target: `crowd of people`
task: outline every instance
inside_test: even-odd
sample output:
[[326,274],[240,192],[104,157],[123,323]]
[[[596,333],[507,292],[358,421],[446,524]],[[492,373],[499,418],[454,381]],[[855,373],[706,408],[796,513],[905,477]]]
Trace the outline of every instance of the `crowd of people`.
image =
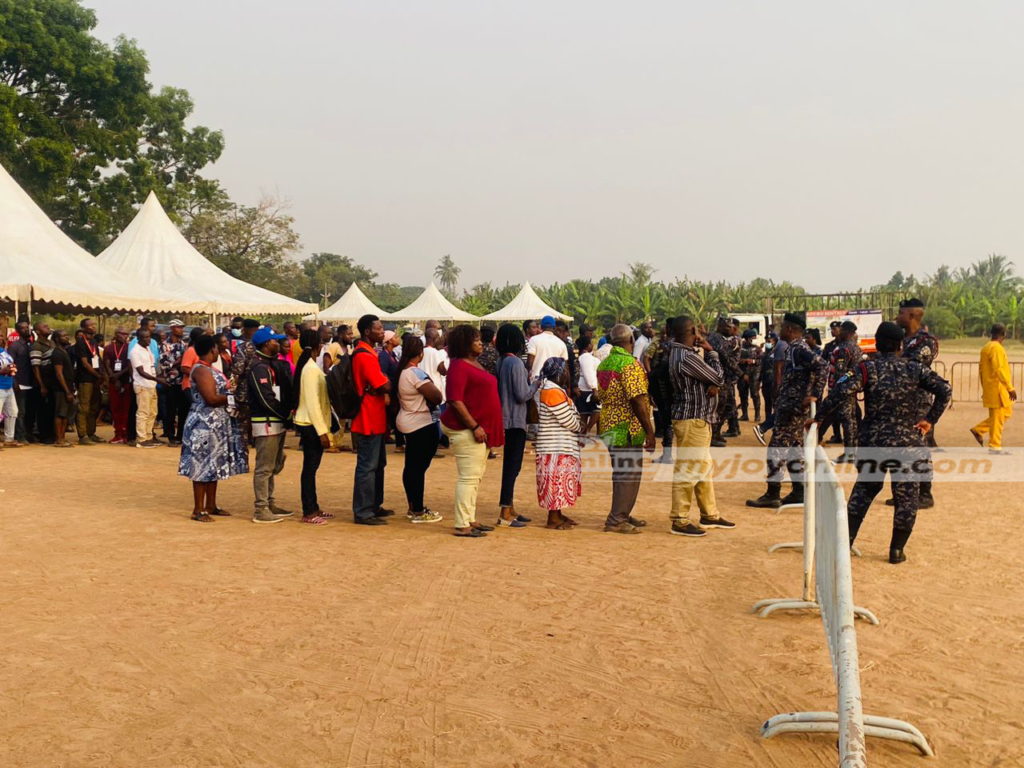
[[[435,461],[451,455],[457,475],[452,506],[455,536],[481,538],[500,526],[520,529],[533,521],[516,507],[516,489],[528,448],[532,445],[537,501],[551,530],[569,530],[578,524],[569,514],[583,491],[582,449],[591,441],[606,445],[613,486],[604,531],[637,534],[648,524],[634,514],[645,458],[661,437],[662,451],[655,461],[674,465],[670,533],[692,537],[735,526],[719,513],[715,498],[710,449],[738,436],[753,404],[754,434],[767,448],[767,490],[748,506],[774,508],[803,502],[802,443],[806,425],[815,418],[845,446],[840,461],[856,461],[861,475],[849,503],[851,541],[882,484],[857,451],[862,445],[889,450],[895,509],[890,560],[901,563],[918,508],[933,505],[926,437],[950,400],[949,384],[930,370],[938,344],[922,325],[923,303],[904,301],[896,323],[883,323],[876,334],[877,354],[865,360],[852,322],[833,323],[827,345],[799,314],[791,313],[759,343],[758,332],[724,316],[706,336],[691,317],[668,318],[662,326],[615,324],[598,337],[585,323],[574,340],[567,324],[550,317],[497,327],[458,325],[447,330],[436,320],[400,335],[367,314],[353,328],[284,323],[281,333],[255,319],[236,318],[219,332],[174,320],[161,332],[148,317],[131,333],[119,326],[105,344],[93,319],[83,319],[73,339],[43,323],[18,322],[14,342],[0,352],[0,404],[7,447],[33,441],[71,448],[70,424],[81,447],[102,442],[95,427],[105,417],[114,425],[114,444],[180,447],[179,474],[193,481],[193,520],[205,522],[230,514],[217,505],[217,483],[252,468],[255,523],[276,523],[295,514],[275,494],[275,479],[285,467],[285,436],[294,429],[301,448],[301,522],[321,526],[335,516],[317,494],[317,476],[324,452],[355,451],[351,514],[358,525],[385,525],[396,512],[384,505],[389,443],[403,457],[402,482],[411,523],[439,523],[443,516],[427,504],[427,476]],[[501,459],[499,503],[492,526],[477,520],[478,490],[489,461]],[[991,418],[972,430],[979,442],[987,431],[996,452],[1007,399],[997,392]],[[911,467],[924,466],[921,476],[908,479]],[[792,490],[780,493],[788,472]]]

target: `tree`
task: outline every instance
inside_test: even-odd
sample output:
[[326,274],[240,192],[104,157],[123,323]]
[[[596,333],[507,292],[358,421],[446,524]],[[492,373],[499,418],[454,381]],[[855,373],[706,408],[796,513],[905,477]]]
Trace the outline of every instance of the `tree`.
[[349,257],[330,253],[322,252],[314,254],[301,263],[303,281],[297,298],[304,301],[321,302],[323,292],[329,294],[329,299],[321,303],[324,308],[339,298],[354,283],[358,283],[365,291],[376,277],[377,273],[362,265],[355,262]]
[[95,251],[108,243],[130,221],[150,190],[157,190],[172,211],[199,178],[198,171],[218,158],[225,147],[222,134],[204,127],[186,129],[185,124],[194,106],[186,91],[169,87],[155,94],[148,80],[149,62],[134,41],[120,36],[111,48],[90,34],[97,24],[94,12],[82,7],[79,0],[0,0],[0,160],[45,212],[87,249]]
[[455,263],[450,255],[445,255],[439,262],[434,272],[434,276],[439,280],[442,288],[449,294],[454,294],[457,287],[459,277],[461,273],[461,269]]
[[248,282],[293,296],[303,294],[306,280],[294,257],[300,246],[299,237],[292,227],[294,219],[288,214],[288,203],[275,196],[265,194],[256,206],[248,207],[231,202],[222,189],[206,185],[203,200],[189,200],[183,233],[192,245],[216,265],[233,276]]

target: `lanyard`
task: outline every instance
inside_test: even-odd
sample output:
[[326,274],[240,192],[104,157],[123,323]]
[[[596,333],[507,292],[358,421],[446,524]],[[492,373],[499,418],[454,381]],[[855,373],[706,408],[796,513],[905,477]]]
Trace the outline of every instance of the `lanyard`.
[[119,351],[116,342],[113,342],[113,349],[115,353],[115,359],[120,359],[122,354],[125,350],[128,345],[127,343],[123,344],[122,345]]
[[92,344],[87,338],[83,336],[83,340],[86,344],[90,352],[91,356],[95,356],[97,353],[97,346]]

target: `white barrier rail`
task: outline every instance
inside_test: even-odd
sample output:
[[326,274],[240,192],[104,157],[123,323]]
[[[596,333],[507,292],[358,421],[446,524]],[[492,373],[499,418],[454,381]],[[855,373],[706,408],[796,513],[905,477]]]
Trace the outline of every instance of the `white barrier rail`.
[[862,768],[867,765],[865,739],[870,736],[913,744],[926,756],[934,755],[924,735],[914,726],[899,720],[863,715],[852,588],[852,577],[846,504],[843,492],[823,451],[815,446],[815,465],[813,477],[815,508],[814,556],[816,595],[828,643],[837,691],[837,712],[799,712],[776,715],[762,725],[762,735],[767,739],[783,733],[839,733],[840,768]]
[[[790,542],[774,545],[769,552],[784,548],[803,548],[803,590],[800,598],[771,598],[758,601],[750,610],[761,618],[765,618],[775,611],[802,609],[821,610],[814,595],[815,546],[817,477],[816,466],[824,465],[834,479],[830,461],[818,445],[818,424],[813,424],[805,436],[803,449],[804,455],[804,501],[802,506],[804,514],[804,542]],[[854,606],[854,613],[875,625],[879,624],[877,617],[867,609]],[[816,413],[812,402],[811,416]]]

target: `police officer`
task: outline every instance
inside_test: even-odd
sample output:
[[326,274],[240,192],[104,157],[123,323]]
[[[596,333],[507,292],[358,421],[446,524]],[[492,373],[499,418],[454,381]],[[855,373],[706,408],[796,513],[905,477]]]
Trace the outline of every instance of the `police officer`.
[[[868,509],[883,485],[887,472],[890,476],[895,503],[889,558],[890,564],[905,562],[904,548],[912,533],[919,502],[919,478],[927,462],[928,451],[920,439],[938,420],[950,401],[953,388],[921,362],[897,354],[905,334],[897,324],[885,322],[875,331],[879,356],[872,360],[863,361],[840,378],[817,414],[818,419],[825,420],[838,411],[850,398],[863,391],[865,396],[865,417],[861,426],[861,440],[857,458],[858,479],[850,495],[847,507],[851,546],[855,539]],[[934,397],[927,412],[922,416],[920,410],[920,395],[923,391]]]
[[[938,340],[923,328],[924,303],[920,299],[912,298],[901,301],[896,322],[905,332],[903,347],[903,357],[916,361],[929,370],[939,351]],[[931,454],[928,445],[934,446],[934,437],[931,430],[921,439],[927,451],[927,467],[920,482],[920,501],[919,508],[926,509],[933,507],[935,502],[932,492],[932,480],[933,472]],[[926,391],[918,391],[919,414],[921,419],[928,412],[932,403],[932,395]],[[894,499],[890,499],[885,503],[891,507],[894,503]]]
[[[842,322],[838,320],[833,320],[829,325],[831,336],[831,340],[824,345],[822,353],[826,360],[830,360],[832,353],[839,342]],[[840,425],[837,420],[832,422],[833,435],[827,442],[831,444],[839,444],[844,442],[840,434]],[[830,425],[824,424],[820,436],[821,442],[825,442],[824,435]]]
[[[764,407],[765,423],[770,420],[774,411],[773,406],[774,402],[775,346],[779,342],[778,334],[774,331],[769,331],[766,337],[761,359],[760,373],[762,392],[764,400]],[[759,424],[755,428],[755,436],[761,434]],[[764,444],[763,437],[758,438]]]
[[762,350],[754,341],[757,335],[757,330],[749,328],[742,333],[742,342],[739,352],[739,363],[742,374],[738,382],[738,386],[741,406],[739,421],[749,421],[748,408],[749,399],[753,401],[755,422],[760,422],[760,379]]
[[[726,446],[725,437],[735,437],[739,435],[739,429],[736,408],[736,383],[742,374],[739,365],[738,345],[733,342],[736,327],[730,319],[719,315],[716,325],[716,331],[707,335],[707,341],[718,354],[724,372],[725,382],[719,394],[718,405],[718,423],[714,425],[711,444],[714,448]],[[721,431],[722,426],[727,423],[730,429],[723,435]]]
[[[828,364],[822,356],[812,351],[803,338],[807,323],[802,316],[786,312],[780,331],[781,338],[789,344],[776,403],[775,421],[767,453],[768,476],[766,492],[760,497],[746,502],[747,506],[761,508],[776,508],[783,504],[798,504],[803,502],[804,492],[802,479],[804,426],[809,416],[811,403],[820,398],[827,378]],[[784,469],[788,469],[792,486],[791,493],[780,499]]]
[[[856,340],[857,328],[856,324],[848,320],[841,324],[839,337],[830,357],[829,384],[830,391],[846,373],[856,369],[864,356]],[[837,431],[841,425],[844,448],[844,453],[837,459],[837,463],[853,462],[855,458],[855,446],[857,445],[858,421],[859,416],[856,395],[854,395],[836,410],[832,422]]]

